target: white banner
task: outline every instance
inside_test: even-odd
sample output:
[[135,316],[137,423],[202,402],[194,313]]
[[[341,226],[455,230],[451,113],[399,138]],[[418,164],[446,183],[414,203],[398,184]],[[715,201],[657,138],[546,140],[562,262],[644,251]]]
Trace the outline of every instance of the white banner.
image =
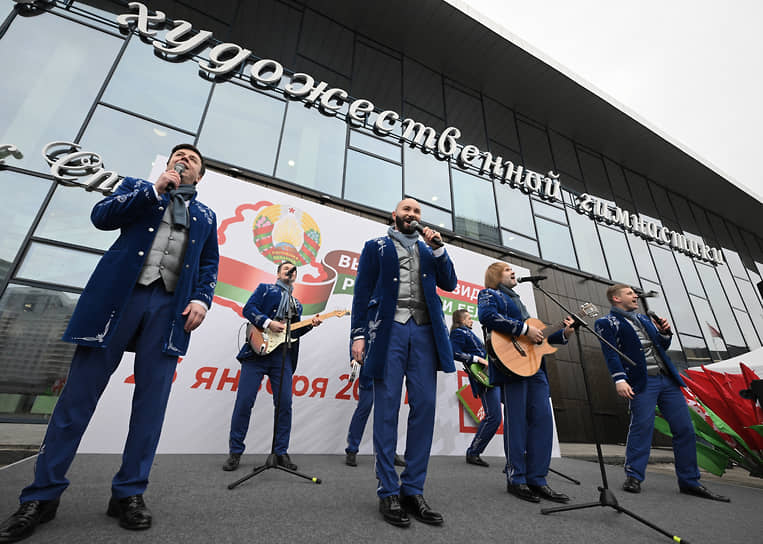
[[[201,327],[193,333],[188,354],[180,360],[165,419],[158,453],[227,453],[229,428],[240,366],[235,357],[243,340],[241,309],[258,282],[274,283],[276,264],[288,257],[299,264],[295,294],[305,307],[304,316],[331,310],[351,308],[352,290],[359,253],[366,240],[386,233],[385,225],[210,171],[199,184],[199,198],[217,213],[221,261],[215,302]],[[350,419],[356,406],[357,388],[349,385],[349,317],[327,319],[320,327],[302,336],[299,361],[293,384],[293,423],[289,452],[294,453],[343,453]],[[89,453],[121,453],[127,433],[132,393],[132,354],[126,354],[105,392],[79,449]],[[467,382],[463,370],[453,374],[438,373],[437,414],[432,455],[464,455],[477,426],[457,401],[456,390]],[[456,247],[447,247],[460,281],[455,293],[441,293],[448,322],[454,309],[467,308],[476,318],[477,294],[483,283],[485,269],[494,259]],[[273,406],[268,380],[264,380],[255,404],[246,441],[247,453],[269,453],[272,442]],[[517,288],[532,315],[536,315],[531,284],[521,284]],[[361,443],[360,454],[372,453],[372,413]],[[403,400],[398,451],[403,452],[408,409]],[[494,437],[484,454],[503,456],[502,435]],[[157,179],[167,158],[158,157],[150,179]],[[518,276],[530,273],[526,268],[514,266]],[[554,432],[554,456],[560,455]],[[478,322],[473,329],[481,336]]]

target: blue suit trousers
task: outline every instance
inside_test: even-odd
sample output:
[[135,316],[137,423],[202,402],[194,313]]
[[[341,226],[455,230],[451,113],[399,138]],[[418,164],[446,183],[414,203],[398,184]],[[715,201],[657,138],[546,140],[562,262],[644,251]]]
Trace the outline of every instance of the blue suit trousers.
[[481,420],[476,433],[469,447],[466,452],[466,455],[471,456],[480,455],[488,445],[500,426],[502,417],[501,412],[501,388],[496,386],[491,388],[484,388],[480,397],[485,417]]
[[655,406],[659,406],[661,412],[669,424],[673,436],[672,441],[677,479],[680,488],[696,487],[699,483],[700,475],[697,464],[695,435],[685,399],[679,387],[671,377],[660,374],[656,376],[648,376],[645,390],[635,396],[630,402],[631,418],[626,447],[625,474],[643,482],[645,478],[645,472],[648,461],[654,428]]
[[358,397],[358,403],[352,417],[348,431],[346,453],[358,453],[359,447],[367,421],[373,406],[373,379],[365,379],[361,377],[359,380]]
[[[393,322],[385,364],[383,379],[374,379],[374,448],[376,459],[376,474],[378,481],[377,495],[381,498],[397,494],[407,495],[422,494],[427,471],[435,420],[437,373],[438,358],[431,325],[417,325],[412,318],[404,324]],[[409,411],[405,457],[407,465],[399,478],[394,466],[394,456],[396,451],[398,419],[402,387],[404,377],[408,394]]]
[[504,419],[504,447],[507,461],[506,470],[508,482],[514,484],[546,485],[546,477],[550,463],[553,440],[553,423],[549,398],[549,386],[545,372],[540,370],[535,375],[503,384],[502,390],[505,414]]
[[278,426],[276,430],[274,453],[281,455],[287,453],[289,443],[292,418],[292,363],[288,358],[283,366],[283,377],[282,368],[283,349],[279,347],[267,356],[242,360],[237,393],[234,408],[232,415],[229,442],[229,453],[242,454],[246,448],[244,442],[250,423],[251,413],[264,375],[268,375],[271,383],[274,407],[278,405],[280,396],[280,409],[278,415]]
[[60,496],[70,483],[65,476],[101,396],[112,374],[116,369],[129,342],[135,341],[135,357],[134,370],[135,384],[129,428],[120,468],[112,482],[112,496],[117,499],[144,493],[160,436],[167,403],[178,358],[162,352],[162,333],[174,319],[173,294],[166,292],[160,281],[147,287],[136,285],[108,346],[104,348],[81,346],[76,348],[65,387],[52,414],[41,449],[36,461],[34,482],[23,490],[20,498],[21,502],[33,500],[51,500]]

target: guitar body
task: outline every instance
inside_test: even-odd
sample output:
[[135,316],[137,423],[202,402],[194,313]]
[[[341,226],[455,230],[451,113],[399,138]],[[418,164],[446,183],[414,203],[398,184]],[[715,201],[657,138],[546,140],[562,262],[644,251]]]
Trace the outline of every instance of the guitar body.
[[[515,337],[504,333],[492,331],[490,337],[492,350],[496,358],[496,366],[501,372],[510,376],[530,377],[540,370],[543,355],[554,353],[557,349],[549,344],[545,338],[541,344],[536,344],[524,336]],[[524,323],[542,330],[547,327],[540,319],[530,318]]]
[[[286,331],[278,333],[269,330],[261,329],[248,321],[246,331],[246,337],[249,344],[254,353],[259,356],[266,356],[272,352],[286,340]],[[341,317],[350,313],[348,310],[336,310],[317,316],[322,321],[330,317]],[[293,324],[291,330],[293,331],[309,325],[313,322],[310,318]],[[292,343],[297,341],[296,337],[291,339]]]

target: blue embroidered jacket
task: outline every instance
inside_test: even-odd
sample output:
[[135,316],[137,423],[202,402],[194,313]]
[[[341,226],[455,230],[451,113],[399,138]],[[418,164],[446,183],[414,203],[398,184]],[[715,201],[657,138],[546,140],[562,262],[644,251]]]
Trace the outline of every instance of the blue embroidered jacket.
[[[475,355],[483,358],[487,358],[484,344],[480,339],[472,330],[465,326],[460,326],[450,331],[450,339],[454,354],[454,359],[462,363],[468,367],[473,363],[473,358]],[[485,387],[475,379],[468,370],[467,375],[469,379],[472,391],[475,397],[479,396]]]
[[[381,379],[386,361],[386,354],[397,302],[400,270],[399,261],[393,240],[387,236],[366,241],[361,253],[353,295],[350,342],[353,338],[364,337],[366,341],[365,359],[362,370],[364,375]],[[455,372],[452,350],[442,308],[442,302],[436,291],[437,287],[451,292],[457,287],[457,277],[451,260],[446,252],[436,258],[431,248],[422,241],[418,241],[420,261],[420,278],[431,322],[438,359],[438,369],[447,372]]]
[[[91,220],[98,230],[121,230],[120,236],[100,260],[83,291],[62,339],[79,345],[107,347],[138,278],[169,201],[169,196],[165,193],[158,200],[150,182],[130,177],[124,179],[115,192],[97,203],[91,213]],[[181,313],[191,300],[201,300],[211,307],[216,282],[219,256],[218,250],[216,216],[212,210],[197,200],[195,195],[189,203],[190,224],[188,241],[177,286],[173,294],[174,317],[159,334],[163,334],[163,352],[179,356],[185,355],[191,336],[183,330],[186,319]]]

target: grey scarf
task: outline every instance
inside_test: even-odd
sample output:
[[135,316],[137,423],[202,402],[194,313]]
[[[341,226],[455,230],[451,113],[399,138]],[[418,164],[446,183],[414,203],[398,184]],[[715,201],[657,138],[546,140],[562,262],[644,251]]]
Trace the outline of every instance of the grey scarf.
[[195,185],[182,184],[175,189],[168,192],[170,199],[171,214],[173,222],[172,226],[190,228],[190,217],[188,209],[185,202],[191,199],[196,193]]
[[397,240],[406,250],[411,251],[411,250],[418,240],[419,236],[417,232],[406,234],[394,229],[393,227],[388,227],[388,235],[395,240]]
[[290,303],[293,309],[296,305],[292,303],[292,298],[291,294],[294,287],[285,283],[279,279],[277,280],[275,285],[282,290],[281,297],[276,315],[276,320],[283,320],[288,314]]
[[520,297],[516,292],[502,284],[499,284],[498,289],[503,293],[510,297],[520,310],[522,321],[527,320],[530,316],[529,312],[522,301]]

